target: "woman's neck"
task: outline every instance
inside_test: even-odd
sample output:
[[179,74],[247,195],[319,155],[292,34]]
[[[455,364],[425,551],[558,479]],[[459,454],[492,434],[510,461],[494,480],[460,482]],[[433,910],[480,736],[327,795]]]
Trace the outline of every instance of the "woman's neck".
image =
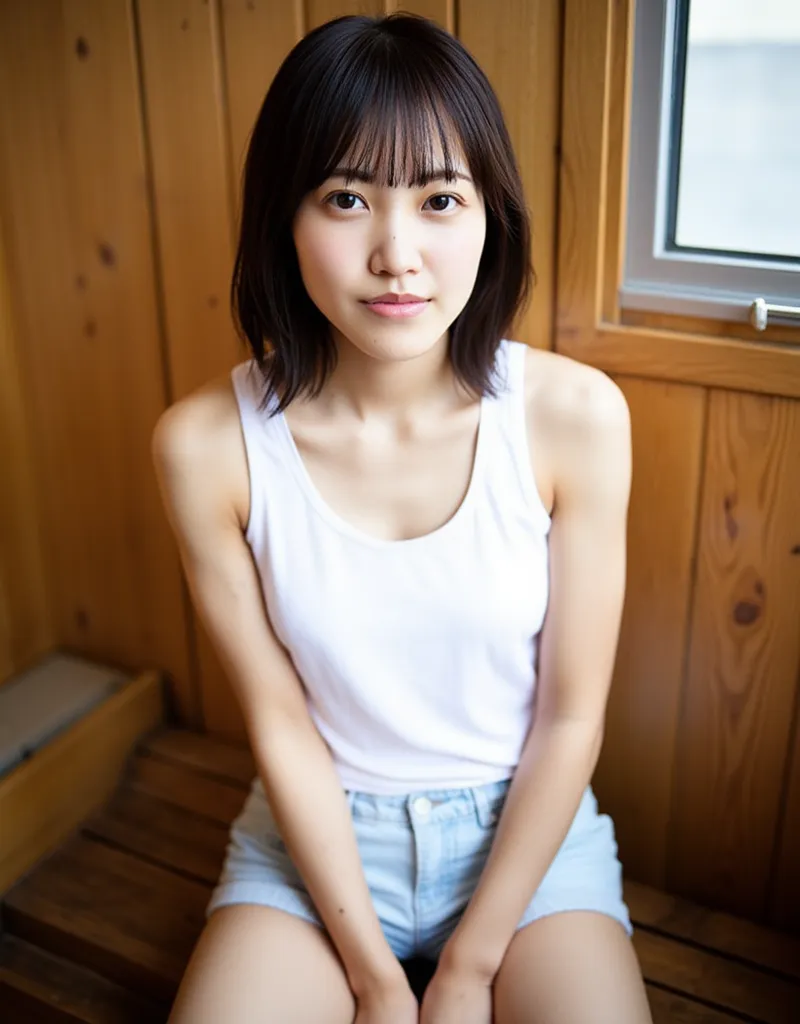
[[381,358],[364,352],[348,340],[335,338],[339,357],[337,365],[314,404],[324,415],[367,423],[398,425],[424,417],[444,414],[464,405],[465,395],[458,390],[448,352],[448,336],[446,333],[437,343],[422,354],[404,359]]

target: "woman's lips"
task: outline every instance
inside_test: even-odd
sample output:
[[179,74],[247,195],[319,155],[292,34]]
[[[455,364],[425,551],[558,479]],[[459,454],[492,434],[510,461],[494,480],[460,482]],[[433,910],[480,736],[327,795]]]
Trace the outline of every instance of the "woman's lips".
[[424,301],[404,302],[369,302],[365,303],[368,309],[380,316],[394,318],[413,317],[420,314],[426,307],[429,300]]

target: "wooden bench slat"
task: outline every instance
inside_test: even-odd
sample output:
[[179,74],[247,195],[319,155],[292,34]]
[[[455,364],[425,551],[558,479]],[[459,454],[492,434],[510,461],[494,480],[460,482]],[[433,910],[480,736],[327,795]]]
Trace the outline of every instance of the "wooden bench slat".
[[670,989],[705,1000],[720,1008],[747,1015],[770,1024],[797,1024],[800,1001],[800,985],[726,958],[638,928],[634,933],[633,942],[645,980],[658,983]]
[[27,1022],[31,1020],[72,1021],[82,1024],[163,1024],[169,1013],[167,1005],[157,1005],[91,971],[85,969],[9,935],[0,937],[0,1004],[3,1008],[3,1020],[14,1021],[11,1008],[18,1012],[16,1019]]
[[154,758],[140,755],[132,758],[125,785],[227,826],[229,826],[241,809],[248,794],[240,787],[201,776],[189,769]]
[[76,1024],[76,1017],[63,1013],[57,1008],[43,1004],[24,990],[11,986],[7,986],[0,982],[0,1006],[2,1006],[4,1024]]
[[711,910],[636,882],[625,880],[624,885],[625,898],[634,924],[644,926],[750,962],[785,974],[800,980],[800,939],[721,912]]
[[203,735],[183,730],[165,730],[146,739],[140,749],[150,754],[224,781],[248,788],[257,774],[255,764],[249,749],[227,744]]
[[647,995],[654,1024],[741,1024],[742,1018],[708,1006],[685,997],[665,990],[651,984],[646,984]]
[[228,826],[205,819],[140,791],[124,789],[118,793],[112,802],[99,814],[84,825],[83,832],[115,844],[130,853],[153,861],[170,870],[194,876],[199,880],[210,885],[216,884],[223,863],[228,836]]
[[3,917],[6,930],[57,955],[64,956],[124,986],[161,1001],[171,1000],[202,926],[211,888],[79,835],[15,886],[5,897]]

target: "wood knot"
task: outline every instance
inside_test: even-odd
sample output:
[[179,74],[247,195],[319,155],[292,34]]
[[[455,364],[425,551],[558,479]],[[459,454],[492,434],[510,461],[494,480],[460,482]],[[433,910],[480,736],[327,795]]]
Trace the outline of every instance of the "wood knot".
[[733,618],[737,625],[745,626],[750,625],[758,619],[762,609],[757,605],[751,602],[745,601],[740,601],[734,606]]
[[116,263],[116,255],[114,249],[110,244],[104,242],[99,244],[98,249],[99,258],[104,265],[109,266],[114,266]]
[[90,52],[89,45],[85,38],[81,36],[76,40],[75,51],[80,60],[87,60]]
[[754,566],[746,566],[740,573],[736,583],[733,598],[733,605],[732,616],[735,623],[740,626],[749,626],[759,620],[762,615],[766,601],[766,586],[764,580]]
[[731,541],[735,540],[738,536],[739,529],[738,524],[733,514],[737,501],[736,495],[726,495],[723,502],[726,531]]

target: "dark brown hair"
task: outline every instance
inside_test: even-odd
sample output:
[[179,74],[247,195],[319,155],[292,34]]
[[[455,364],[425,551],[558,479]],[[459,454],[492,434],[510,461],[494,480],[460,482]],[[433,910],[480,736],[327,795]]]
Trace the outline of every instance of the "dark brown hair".
[[517,164],[497,97],[481,68],[458,40],[429,19],[397,12],[385,17],[345,16],[326,23],[306,35],[286,56],[267,93],[251,134],[244,170],[241,225],[231,288],[231,305],[237,330],[247,342],[266,384],[265,404],[273,394],[281,400],[273,412],[283,411],[300,392],[318,396],[336,363],[336,350],[326,318],[312,302],[302,281],[291,226],[304,196],[321,185],[348,154],[347,165],[371,176],[380,185],[425,186],[433,173],[433,130],[439,133],[447,176],[453,176],[452,138],[457,139],[487,213],[486,237],[475,284],[467,304],[449,329],[449,355],[457,381],[478,395],[496,394],[491,378],[497,346],[529,298],[534,279],[530,259],[530,223]]

